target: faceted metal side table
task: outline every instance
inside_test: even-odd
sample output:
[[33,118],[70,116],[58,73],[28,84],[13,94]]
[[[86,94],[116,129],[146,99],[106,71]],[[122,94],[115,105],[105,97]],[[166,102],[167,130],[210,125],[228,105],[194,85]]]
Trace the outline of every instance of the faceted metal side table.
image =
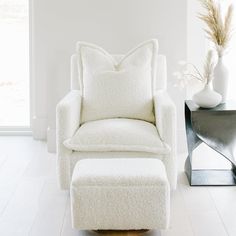
[[[232,185],[236,185],[236,103],[232,103],[228,102],[224,104],[221,104],[212,109],[206,109],[200,108],[192,101],[189,100],[185,102],[185,119],[188,150],[188,156],[185,163],[185,171],[191,186],[199,186],[204,185],[209,186]],[[203,142],[219,153],[230,162],[232,166],[232,170],[207,170],[203,169],[197,170],[192,168],[192,153],[195,148],[202,143]]]

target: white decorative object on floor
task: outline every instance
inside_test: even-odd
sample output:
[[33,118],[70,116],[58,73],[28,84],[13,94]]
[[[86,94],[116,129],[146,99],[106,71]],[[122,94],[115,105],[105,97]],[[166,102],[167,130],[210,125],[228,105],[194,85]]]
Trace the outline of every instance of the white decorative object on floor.
[[[158,159],[162,160],[166,168],[168,180],[172,189],[176,189],[177,177],[176,152],[176,109],[174,104],[166,92],[166,61],[165,56],[157,54],[158,44],[157,40],[150,40],[141,44],[137,47],[129,52],[126,56],[119,55],[113,56],[97,46],[85,43],[77,43],[77,53],[72,56],[71,65],[71,91],[59,103],[57,107],[56,117],[57,156],[58,158],[57,167],[59,182],[61,189],[69,189],[71,178],[75,164],[81,159],[90,158],[133,158],[137,157]],[[137,72],[141,72],[137,78]]]
[[225,65],[223,60],[224,56],[219,56],[218,59],[218,61],[215,67],[214,71],[214,75],[213,86],[214,90],[220,94],[221,94],[222,98],[221,104],[222,103],[226,102],[228,90],[229,77],[229,73],[227,68]]
[[123,158],[115,159],[88,159],[79,161],[76,165],[73,175],[71,185],[71,194],[72,224],[74,228],[89,230],[109,230],[152,229],[166,229],[169,223],[170,209],[170,192],[169,183],[166,174],[165,167],[161,161],[157,159],[137,158],[130,159]]
[[199,106],[203,108],[212,108],[220,104],[222,97],[220,94],[216,92],[212,89],[210,84],[206,84],[204,88],[199,92],[194,95],[193,97],[193,101]]

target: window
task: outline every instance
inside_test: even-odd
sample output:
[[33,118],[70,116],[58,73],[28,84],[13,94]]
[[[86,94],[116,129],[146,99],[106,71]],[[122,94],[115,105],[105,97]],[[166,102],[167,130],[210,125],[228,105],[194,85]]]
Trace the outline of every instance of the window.
[[0,0],[0,127],[30,127],[29,91],[29,28],[28,5],[28,0]]

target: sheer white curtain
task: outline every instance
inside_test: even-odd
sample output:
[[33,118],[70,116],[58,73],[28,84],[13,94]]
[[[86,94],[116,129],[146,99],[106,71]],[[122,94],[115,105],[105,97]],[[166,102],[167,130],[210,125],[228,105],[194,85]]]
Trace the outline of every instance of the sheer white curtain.
[[236,1],[234,0],[223,0],[225,1],[220,0],[220,2],[223,12],[225,12],[228,6],[232,3],[234,7],[233,22],[232,20],[233,26],[233,32],[231,40],[229,46],[227,54],[225,56],[225,64],[227,67],[229,71],[229,78],[230,76],[229,84],[228,99],[235,100],[236,102]]

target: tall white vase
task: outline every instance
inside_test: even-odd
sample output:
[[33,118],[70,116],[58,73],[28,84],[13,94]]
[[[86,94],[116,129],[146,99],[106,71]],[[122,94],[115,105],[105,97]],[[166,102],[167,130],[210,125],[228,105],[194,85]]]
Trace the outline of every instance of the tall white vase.
[[218,61],[215,67],[214,72],[213,86],[214,90],[220,94],[221,94],[222,98],[221,104],[222,103],[224,103],[226,101],[227,97],[228,89],[229,73],[227,67],[224,65],[223,56],[219,56],[218,59]]

